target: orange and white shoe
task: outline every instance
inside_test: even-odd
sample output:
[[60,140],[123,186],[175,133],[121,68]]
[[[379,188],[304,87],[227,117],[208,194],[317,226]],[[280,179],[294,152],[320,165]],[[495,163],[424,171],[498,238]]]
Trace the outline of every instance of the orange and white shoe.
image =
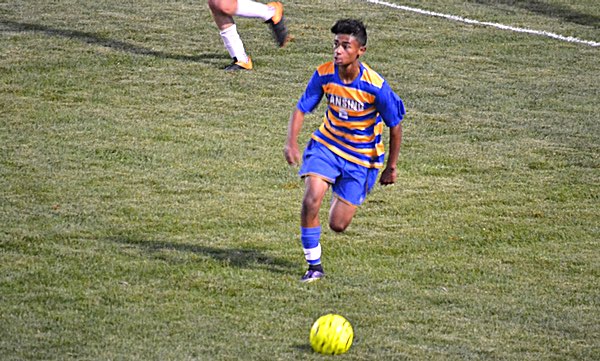
[[288,39],[288,31],[285,25],[285,19],[283,15],[283,6],[281,2],[271,2],[266,5],[276,10],[271,19],[265,22],[268,23],[271,29],[274,38],[279,47],[283,47],[287,43]]
[[232,63],[226,67],[225,68],[226,71],[250,70],[252,70],[253,66],[251,58],[249,56],[247,62],[238,61],[234,56]]

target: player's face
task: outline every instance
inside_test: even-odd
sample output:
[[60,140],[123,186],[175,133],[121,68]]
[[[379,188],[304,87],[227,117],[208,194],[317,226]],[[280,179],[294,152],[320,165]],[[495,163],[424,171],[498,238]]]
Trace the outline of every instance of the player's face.
[[354,36],[345,34],[337,34],[334,39],[333,48],[334,63],[337,65],[348,65],[352,63],[358,59],[358,57],[364,53],[366,49],[366,47],[360,45]]

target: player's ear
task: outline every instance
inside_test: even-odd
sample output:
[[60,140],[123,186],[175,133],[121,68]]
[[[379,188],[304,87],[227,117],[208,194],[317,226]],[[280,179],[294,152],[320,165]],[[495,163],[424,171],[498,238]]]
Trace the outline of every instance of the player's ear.
[[357,56],[357,58],[364,54],[366,51],[366,46],[361,46],[358,51]]

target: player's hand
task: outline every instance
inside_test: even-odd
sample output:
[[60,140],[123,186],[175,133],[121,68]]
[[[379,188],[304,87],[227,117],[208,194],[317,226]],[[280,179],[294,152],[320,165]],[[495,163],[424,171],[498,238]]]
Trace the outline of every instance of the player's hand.
[[397,176],[397,172],[395,168],[392,168],[386,167],[382,173],[379,181],[381,185],[391,185],[395,183]]
[[300,164],[301,158],[300,152],[298,148],[298,145],[294,143],[286,143],[285,147],[284,148],[284,154],[287,162],[291,165],[298,165]]

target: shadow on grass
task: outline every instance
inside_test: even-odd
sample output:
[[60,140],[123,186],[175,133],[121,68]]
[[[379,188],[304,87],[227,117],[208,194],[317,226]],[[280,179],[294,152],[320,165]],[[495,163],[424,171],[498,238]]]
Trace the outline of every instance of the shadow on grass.
[[226,59],[230,59],[228,55],[224,54],[208,53],[191,56],[190,55],[174,54],[154,50],[122,41],[108,38],[93,33],[74,30],[53,28],[45,25],[24,23],[6,20],[0,20],[0,25],[16,32],[37,32],[42,33],[48,36],[61,37],[71,39],[75,39],[88,44],[101,46],[128,53],[139,55],[151,56],[164,59],[171,59],[183,61],[198,62],[202,62],[207,60]]
[[140,239],[125,236],[108,238],[113,242],[137,247],[146,253],[154,255],[158,255],[167,250],[173,250],[179,252],[183,252],[192,253],[208,257],[234,267],[253,269],[263,269],[278,273],[290,273],[297,270],[298,265],[283,259],[267,255],[261,251],[256,249],[234,248],[223,248],[211,247],[188,244]]
[[298,343],[292,346],[294,349],[300,352],[307,354],[314,354],[315,352],[310,345],[311,344],[306,343],[302,344]]
[[477,3],[487,5],[495,5],[500,4],[517,7],[521,8],[534,13],[537,13],[544,16],[558,18],[566,21],[583,25],[591,26],[595,28],[600,28],[600,17],[575,11],[567,7],[556,4],[551,4],[547,1],[543,1],[531,0],[527,1],[511,0],[471,0]]

